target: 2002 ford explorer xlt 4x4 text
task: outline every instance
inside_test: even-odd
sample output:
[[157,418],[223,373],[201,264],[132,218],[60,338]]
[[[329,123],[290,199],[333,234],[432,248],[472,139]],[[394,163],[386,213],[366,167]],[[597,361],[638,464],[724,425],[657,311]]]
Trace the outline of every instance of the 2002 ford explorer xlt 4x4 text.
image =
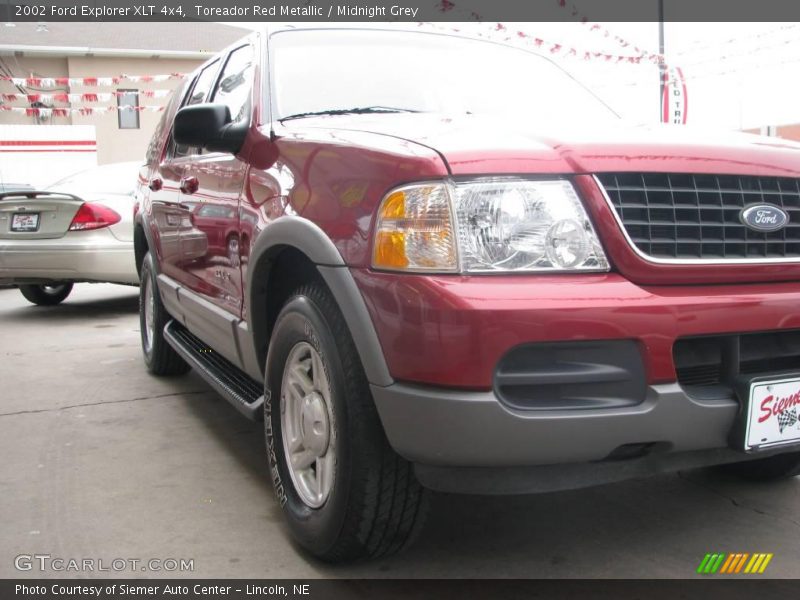
[[752,480],[797,475],[800,461],[800,145],[742,134],[697,137],[680,127],[629,127],[583,87],[542,56],[490,42],[419,31],[281,27],[254,34],[208,61],[177,91],[147,151],[135,221],[135,250],[141,277],[141,328],[145,362],[152,374],[178,374],[192,366],[244,414],[264,419],[271,478],[292,532],[302,546],[327,561],[384,555],[407,544],[423,519],[427,489],[472,493],[513,494],[572,488],[688,467],[719,465]]

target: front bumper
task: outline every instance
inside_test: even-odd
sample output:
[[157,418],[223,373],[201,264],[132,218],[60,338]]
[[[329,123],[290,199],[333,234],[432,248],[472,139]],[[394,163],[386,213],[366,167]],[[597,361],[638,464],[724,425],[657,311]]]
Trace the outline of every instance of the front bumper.
[[51,281],[82,281],[139,284],[136,269],[132,242],[118,241],[107,229],[93,232],[69,232],[59,239],[15,240],[0,240],[0,283],[37,283]]
[[389,442],[398,453],[415,464],[416,477],[425,487],[442,492],[476,494],[530,494],[582,488],[681,470],[758,459],[785,452],[799,452],[800,447],[793,446],[747,454],[728,445],[729,437],[740,409],[736,400],[701,402],[686,395],[678,384],[656,385],[649,388],[645,402],[638,406],[621,409],[577,411],[514,411],[499,402],[492,392],[463,392],[400,384],[385,387],[372,386],[372,393]]
[[492,392],[476,392],[447,390],[403,384],[394,384],[387,387],[373,386],[372,391],[380,417],[390,443],[398,453],[412,462],[430,465],[465,467],[506,467],[588,462],[609,459],[619,448],[643,446],[654,453],[679,452],[725,448],[739,408],[738,402],[730,400],[702,402],[686,395],[678,384],[650,385],[644,402],[635,406],[613,409],[528,411],[514,410],[501,403]]
[[[685,463],[679,457],[692,456],[692,466],[757,458],[731,448],[729,441],[741,408],[734,396],[705,399],[679,385],[673,355],[675,342],[686,337],[800,329],[800,289],[796,283],[704,286],[640,287],[617,274],[534,277],[481,277],[394,275],[354,269],[354,277],[364,297],[395,384],[371,387],[378,411],[390,443],[403,457],[428,469],[474,469],[495,473],[553,465],[584,465],[592,473],[596,464],[647,464],[656,471]],[[554,393],[552,402],[540,401],[533,411],[497,397],[498,366],[518,347],[530,344],[543,347],[562,342],[604,341],[631,341],[642,355],[641,392],[636,401],[565,407]],[[564,374],[547,372],[548,382]],[[560,379],[555,387],[572,385],[571,381]]]

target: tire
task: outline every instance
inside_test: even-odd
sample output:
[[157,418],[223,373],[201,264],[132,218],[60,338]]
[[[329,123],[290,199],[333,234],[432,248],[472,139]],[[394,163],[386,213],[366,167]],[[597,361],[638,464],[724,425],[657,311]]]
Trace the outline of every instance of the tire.
[[51,306],[58,305],[69,296],[73,288],[73,283],[62,283],[60,284],[34,285],[20,285],[19,288],[23,296],[30,302],[36,305],[43,306]]
[[149,372],[155,375],[164,376],[185,374],[191,368],[175,351],[168,343],[164,337],[163,331],[165,326],[171,318],[164,307],[157,286],[153,256],[148,252],[145,256],[142,264],[140,278],[140,300],[139,305],[140,329],[144,361]]
[[[344,562],[390,555],[408,545],[421,528],[427,505],[427,493],[416,480],[412,465],[393,451],[382,428],[360,360],[339,308],[322,283],[312,283],[299,288],[282,307],[272,334],[266,366],[264,415],[268,456],[273,485],[293,536],[300,545],[319,559],[329,562]],[[287,458],[293,437],[302,440],[295,456],[302,452],[321,455],[306,471],[291,471]],[[304,395],[301,384],[313,383],[314,392]],[[306,484],[318,476],[329,483],[315,486]],[[323,490],[329,489],[309,499],[309,489]],[[306,380],[296,375],[298,369],[307,368]],[[303,405],[299,413],[291,407]]]
[[750,481],[765,482],[776,481],[793,477],[800,475],[800,452],[793,452],[744,462],[721,465],[717,468],[722,472]]

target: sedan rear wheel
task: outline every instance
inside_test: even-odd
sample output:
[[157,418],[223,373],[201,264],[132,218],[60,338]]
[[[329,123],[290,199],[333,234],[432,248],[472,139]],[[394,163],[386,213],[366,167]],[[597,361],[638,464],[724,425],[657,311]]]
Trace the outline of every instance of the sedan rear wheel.
[[53,306],[59,304],[68,297],[71,292],[73,287],[73,283],[55,283],[53,284],[31,285],[20,285],[19,288],[23,296],[31,303],[41,306]]

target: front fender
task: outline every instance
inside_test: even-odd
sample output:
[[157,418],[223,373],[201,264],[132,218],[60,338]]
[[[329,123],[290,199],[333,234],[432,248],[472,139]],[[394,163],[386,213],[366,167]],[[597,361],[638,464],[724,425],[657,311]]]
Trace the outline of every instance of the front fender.
[[269,292],[269,276],[273,261],[282,249],[293,248],[303,253],[316,267],[340,308],[353,339],[369,382],[380,387],[393,384],[378,337],[363,298],[349,270],[337,248],[324,231],[310,220],[296,216],[284,216],[269,224],[258,236],[251,250],[246,280],[245,312],[259,364],[263,368],[265,356],[264,346],[258,340],[266,340],[269,334],[266,311],[252,308],[265,305],[264,299]]

